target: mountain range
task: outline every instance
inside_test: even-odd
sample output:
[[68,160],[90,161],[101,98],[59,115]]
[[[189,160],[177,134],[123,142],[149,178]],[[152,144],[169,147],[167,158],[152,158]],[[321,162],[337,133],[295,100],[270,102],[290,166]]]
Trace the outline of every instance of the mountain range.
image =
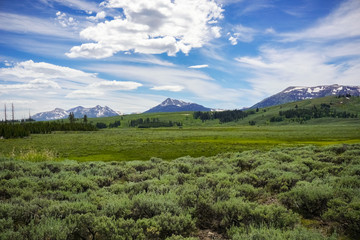
[[173,112],[192,111],[211,111],[212,109],[203,106],[195,103],[184,102],[184,101],[168,98],[160,104],[144,112],[145,113],[165,112]]
[[32,120],[33,119],[37,121],[43,121],[52,120],[63,119],[67,118],[72,111],[74,114],[75,118],[83,118],[84,115],[87,115],[88,118],[107,117],[115,116],[119,115],[119,113],[106,106],[104,107],[100,107],[102,106],[98,105],[92,108],[87,108],[80,106],[66,110],[59,108],[55,108],[54,110],[45,112],[38,113],[32,116]]
[[296,86],[289,87],[282,91],[265,99],[249,108],[262,108],[292,102],[308,99],[312,99],[317,98],[334,95],[344,95],[349,94],[352,96],[360,96],[360,86],[346,86],[334,84],[335,85],[324,85],[312,87],[302,87]]
[[[346,86],[334,84],[335,85],[324,85],[312,87],[304,87],[294,86],[290,87],[257,103],[249,108],[262,108],[292,102],[308,99],[318,98],[333,95],[344,95],[349,94],[352,96],[360,96],[360,86]],[[98,105],[92,108],[87,108],[80,106],[66,110],[59,108],[57,108],[51,111],[38,113],[32,116],[33,120],[41,121],[61,119],[67,118],[70,112],[73,112],[76,118],[81,118],[86,114],[88,118],[107,117],[121,115],[107,106],[102,107]],[[169,98],[158,105],[144,112],[145,113],[168,112],[197,111],[214,111],[214,109],[208,108],[198,104]]]

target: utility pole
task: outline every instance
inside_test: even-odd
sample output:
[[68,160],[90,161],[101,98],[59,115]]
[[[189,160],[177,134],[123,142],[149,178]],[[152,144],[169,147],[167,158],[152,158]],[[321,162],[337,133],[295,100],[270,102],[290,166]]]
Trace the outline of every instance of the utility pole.
[[4,110],[5,120],[5,124],[7,121],[7,116],[6,103],[4,105]]
[[14,118],[14,104],[12,102],[12,120],[13,124],[15,119]]

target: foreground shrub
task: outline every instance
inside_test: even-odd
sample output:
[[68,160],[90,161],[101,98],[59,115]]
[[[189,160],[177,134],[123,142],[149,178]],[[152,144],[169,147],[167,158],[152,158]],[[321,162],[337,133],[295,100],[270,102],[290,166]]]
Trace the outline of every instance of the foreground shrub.
[[185,157],[172,161],[164,161],[154,158],[150,161],[118,162],[36,161],[23,161],[12,159],[0,158],[0,239],[82,239],[86,240],[103,239],[117,240],[140,239],[186,239],[190,240],[207,237],[230,239],[327,239],[318,232],[300,227],[318,228],[322,233],[336,231],[340,235],[339,239],[357,239],[360,234],[360,188],[360,145],[347,145],[346,148],[340,147],[329,148],[309,147],[278,149],[267,152],[253,151],[249,152],[221,154],[217,156],[196,158]]
[[215,219],[217,220],[215,227],[219,229],[228,229],[232,226],[247,226],[252,225],[257,226],[264,225],[269,226],[273,226],[277,228],[290,228],[294,226],[299,220],[298,216],[285,208],[281,206],[273,204],[271,205],[258,205],[254,203],[246,202],[241,199],[232,198],[231,200],[225,201],[215,203],[213,207],[215,215]]
[[245,240],[243,239],[249,240],[290,240],[288,239],[297,240],[335,240],[338,238],[335,234],[330,237],[324,237],[321,233],[303,228],[296,228],[293,230],[284,230],[266,226],[258,227],[251,226],[251,227],[245,229],[241,228],[232,227],[228,232],[228,234],[232,240]]
[[334,194],[334,189],[330,185],[326,184],[319,180],[316,180],[310,183],[308,182],[298,182],[296,186],[290,191],[279,195],[280,200],[287,206],[296,211],[307,217],[319,216],[326,210],[328,201],[331,200]]
[[324,214],[324,218],[333,221],[340,223],[342,227],[346,228],[352,237],[360,236],[360,199],[357,198],[352,200],[352,201],[348,203],[343,200],[339,199],[333,199],[328,203],[329,207],[328,211]]

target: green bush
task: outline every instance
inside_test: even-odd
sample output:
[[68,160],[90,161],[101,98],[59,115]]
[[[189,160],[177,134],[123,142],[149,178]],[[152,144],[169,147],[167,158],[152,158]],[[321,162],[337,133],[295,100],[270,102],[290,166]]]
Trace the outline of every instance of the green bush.
[[25,231],[27,236],[29,236],[29,239],[38,240],[49,239],[60,240],[64,240],[68,239],[68,235],[70,234],[70,230],[63,220],[55,219],[51,217],[47,217],[49,218],[44,218],[39,221],[33,219],[30,223],[24,230]]
[[177,235],[188,236],[196,230],[195,222],[189,214],[185,215],[181,214],[177,216],[178,215],[173,215],[170,213],[162,213],[162,214],[155,217],[154,218],[160,228],[159,235],[160,239],[164,239],[173,235]]
[[328,201],[332,199],[334,195],[334,188],[320,180],[316,180],[310,183],[302,181],[297,183],[295,187],[290,191],[279,195],[280,200],[287,206],[296,211],[307,217],[319,216],[327,209],[327,205]]
[[[116,240],[139,239],[195,239],[204,237],[204,232],[210,231],[216,235],[235,239],[327,239],[318,232],[304,227],[318,229],[323,233],[338,232],[340,238],[356,239],[359,235],[360,197],[360,155],[360,145],[355,144],[344,147],[325,148],[312,146],[276,149],[267,152],[253,151],[238,153],[228,153],[206,158],[183,157],[169,162],[154,158],[149,161],[119,162],[99,162],[49,161],[35,162],[12,159],[0,158],[0,239],[112,239]],[[303,218],[300,222],[299,212]]]
[[250,226],[252,227],[246,229],[233,227],[228,231],[228,235],[234,240],[241,240],[245,239],[250,240],[287,240],[291,239],[295,240],[335,240],[338,238],[335,234],[330,237],[323,236],[321,233],[303,228],[296,228],[293,230],[284,230],[266,226],[260,227],[256,227]]
[[254,203],[245,202],[241,199],[232,198],[232,199],[215,203],[213,207],[215,214],[215,220],[217,220],[217,229],[228,229],[232,226],[246,226],[253,225],[258,226],[262,225],[273,226],[277,228],[286,228],[293,227],[299,220],[298,216],[285,208],[281,206],[277,205],[258,205]]
[[344,201],[340,199],[334,199],[328,202],[329,207],[328,211],[324,213],[324,218],[328,220],[334,221],[338,223],[348,231],[353,237],[360,236],[360,198],[353,198],[349,203]]

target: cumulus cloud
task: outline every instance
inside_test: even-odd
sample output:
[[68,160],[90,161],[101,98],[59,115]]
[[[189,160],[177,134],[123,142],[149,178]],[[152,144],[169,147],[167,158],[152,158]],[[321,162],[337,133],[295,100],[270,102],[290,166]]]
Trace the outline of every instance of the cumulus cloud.
[[11,82],[23,82],[27,83],[30,81],[37,79],[56,80],[61,81],[62,85],[68,86],[72,86],[74,84],[88,84],[98,80],[95,73],[88,73],[78,70],[67,67],[60,66],[44,62],[35,62],[31,60],[22,62],[17,63],[12,67],[4,68],[0,68],[0,76],[3,80]]
[[94,16],[90,16],[86,18],[93,21],[97,21],[105,18],[106,17],[106,13],[103,11],[99,12]]
[[187,67],[189,68],[198,69],[203,68],[207,68],[210,66],[206,65],[195,65]]
[[[81,98],[105,96],[112,92],[133,90],[143,85],[132,81],[109,81],[99,78],[96,73],[89,73],[79,70],[43,62],[35,62],[30,60],[23,62],[17,63],[10,67],[0,68],[0,93],[15,99],[27,97],[30,99],[37,99],[43,97],[48,93],[51,93],[53,99],[61,99],[65,97],[69,99],[74,98],[78,99]],[[39,95],[39,90],[43,91]]]
[[4,65],[8,67],[12,66],[12,63],[7,60],[5,60],[4,63]]
[[67,54],[68,57],[101,58],[109,57],[118,52],[122,52],[131,51],[136,53],[155,54],[167,53],[169,56],[173,56],[180,51],[186,54],[193,48],[199,48],[214,38],[220,37],[220,32],[221,28],[215,25],[216,20],[223,18],[221,6],[215,2],[210,0],[200,0],[196,1],[190,0],[173,1],[163,0],[140,0],[136,1],[128,0],[109,0],[102,3],[102,6],[106,8],[121,8],[123,11],[123,16],[116,17],[112,20],[99,23],[95,26],[89,27],[83,30],[79,35],[83,38],[93,42],[75,46]]
[[183,90],[184,88],[183,86],[173,85],[169,85],[165,86],[156,86],[151,88],[151,90],[164,91],[179,92]]
[[77,25],[78,24],[76,20],[72,17],[69,17],[65,14],[67,13],[63,13],[59,11],[56,14],[57,18],[56,18],[58,22],[59,22],[62,27],[72,27]]
[[96,73],[87,72],[71,68],[43,62],[35,62],[30,60],[28,61],[11,63],[10,67],[0,67],[0,94],[3,103],[14,103],[16,111],[15,118],[21,118],[29,115],[29,108],[32,114],[39,112],[52,110],[56,107],[67,109],[75,106],[81,101],[81,105],[92,107],[99,104],[108,106],[115,110],[120,110],[123,112],[143,111],[155,105],[165,97],[162,96],[132,92],[128,95],[128,91],[135,89],[143,84],[130,81],[109,81],[99,78]]

